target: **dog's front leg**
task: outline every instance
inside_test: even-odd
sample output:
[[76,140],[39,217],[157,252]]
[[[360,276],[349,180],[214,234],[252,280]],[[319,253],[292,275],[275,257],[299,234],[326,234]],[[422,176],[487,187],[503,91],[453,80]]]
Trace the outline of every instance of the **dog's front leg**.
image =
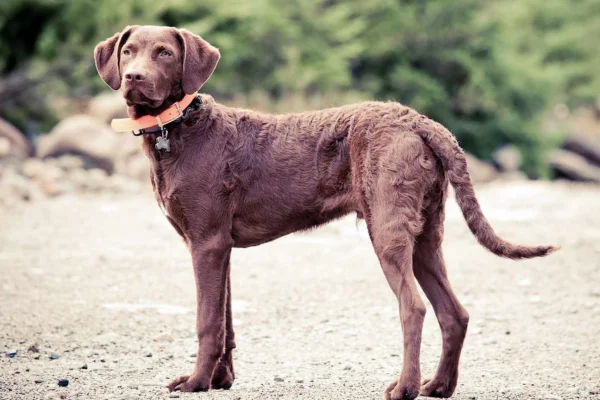
[[225,351],[218,364],[213,375],[212,380],[211,387],[215,389],[230,389],[235,379],[235,374],[233,364],[233,351],[236,347],[235,340],[235,334],[233,328],[232,314],[231,297],[231,270],[229,266],[229,274],[227,280],[227,292],[226,315],[226,328]]
[[191,250],[196,285],[197,307],[197,324],[198,350],[195,368],[191,375],[178,377],[170,383],[168,387],[170,391],[178,389],[184,392],[206,391],[210,388],[212,377],[218,362],[224,352],[225,344],[226,321],[227,283],[229,271],[229,260],[232,244],[230,236],[223,234],[216,234],[198,243],[192,243]]

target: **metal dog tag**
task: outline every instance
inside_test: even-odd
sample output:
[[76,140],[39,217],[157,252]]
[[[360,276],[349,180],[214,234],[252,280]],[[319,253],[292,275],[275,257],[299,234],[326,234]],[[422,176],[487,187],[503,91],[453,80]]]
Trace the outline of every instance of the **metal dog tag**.
[[155,148],[162,153],[166,152],[170,152],[170,141],[167,136],[168,133],[166,129],[163,128],[163,130],[161,136],[158,136],[155,143]]

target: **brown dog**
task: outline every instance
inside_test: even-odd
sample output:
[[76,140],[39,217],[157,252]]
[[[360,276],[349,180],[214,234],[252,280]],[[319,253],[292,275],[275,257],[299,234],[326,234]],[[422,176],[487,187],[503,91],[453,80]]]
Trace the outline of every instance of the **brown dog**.
[[[398,103],[369,102],[319,111],[285,115],[271,115],[226,107],[202,94],[200,107],[191,111],[183,121],[168,125],[171,152],[155,150],[156,135],[144,135],[143,146],[151,163],[151,179],[158,203],[191,250],[197,293],[197,322],[198,356],[193,374],[176,378],[169,386],[169,390],[194,391],[231,387],[234,380],[232,353],[235,343],[232,325],[229,265],[231,248],[262,244],[295,231],[311,228],[352,212],[366,220],[370,237],[387,279],[398,300],[404,341],[403,368],[400,377],[387,388],[386,399],[414,399],[418,394],[450,398],[457,384],[459,359],[469,317],[451,289],[441,251],[445,202],[450,182],[455,189],[456,198],[471,231],[482,245],[498,256],[516,259],[544,256],[555,248],[516,246],[498,237],[482,214],[470,180],[464,154],[452,134],[441,125]],[[96,66],[101,77],[114,91],[122,87],[131,118],[158,115],[188,94],[195,93],[210,77],[220,57],[219,51],[200,37],[187,31],[168,27],[132,26],[99,44],[95,50]],[[434,307],[443,335],[443,352],[435,377],[421,382],[419,356],[425,306],[418,293],[415,277]]]

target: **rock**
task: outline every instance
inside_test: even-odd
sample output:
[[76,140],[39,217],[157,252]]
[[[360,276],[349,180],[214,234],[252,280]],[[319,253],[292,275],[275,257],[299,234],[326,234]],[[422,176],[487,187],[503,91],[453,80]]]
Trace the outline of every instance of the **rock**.
[[548,394],[544,396],[544,399],[547,400],[562,400],[562,397],[557,395],[552,394]]
[[11,144],[8,138],[2,137],[0,137],[0,158],[4,158],[10,155],[11,151]]
[[42,160],[38,159],[31,159],[26,161],[22,164],[21,171],[24,176],[28,178],[33,179],[39,178],[43,176],[45,171],[46,166]]
[[572,134],[565,141],[562,146],[563,149],[570,151],[583,157],[589,162],[597,166],[600,166],[600,141],[597,137],[596,139],[582,135]]
[[80,189],[84,189],[86,187],[88,175],[86,170],[82,169],[77,169],[69,172],[67,180],[70,182],[76,187]]
[[492,165],[486,162],[482,161],[478,159],[474,156],[468,153],[465,153],[467,164],[468,171],[471,178],[472,182],[476,183],[480,183],[489,182],[495,179],[498,175],[496,168]]
[[14,358],[16,356],[17,352],[17,350],[16,349],[12,349],[7,351],[6,350],[6,355],[10,358]]
[[49,134],[40,138],[38,145],[38,156],[42,158],[57,157],[67,154],[79,155],[84,158],[89,165],[97,167],[109,172],[113,171],[116,158],[119,152],[119,136],[101,121],[95,118],[83,115],[77,115],[65,119],[55,126]]
[[492,158],[500,170],[504,172],[514,172],[519,170],[522,164],[522,156],[520,150],[516,146],[512,145],[506,145],[496,150],[493,154]]
[[31,142],[20,132],[12,125],[0,117],[0,157],[6,156],[10,155],[21,159],[29,157],[34,154],[34,148]]
[[170,335],[166,334],[162,334],[153,338],[154,341],[157,342],[168,342],[170,343],[174,341],[173,337]]
[[175,393],[170,393],[169,396],[169,398],[179,398],[180,396],[179,394]]
[[28,178],[41,180],[54,179],[54,180],[62,178],[64,176],[64,172],[56,166],[50,163],[46,163],[39,159],[35,158],[31,158],[25,161],[21,167],[22,173]]
[[284,378],[277,376],[275,376],[274,379],[275,382],[284,382]]
[[69,384],[69,380],[65,378],[62,378],[58,380],[58,386],[63,387],[67,387]]
[[49,359],[52,360],[56,360],[60,358],[60,356],[59,355],[55,353],[51,353],[49,356]]
[[[122,339],[123,340],[121,335],[115,332],[110,331],[97,335],[93,340],[103,346],[119,343]],[[92,350],[90,350],[90,356],[95,355],[99,354],[98,353]]]
[[66,155],[56,158],[49,158],[47,161],[62,169],[63,171],[68,172],[78,169],[84,168],[84,163],[83,159],[77,156],[73,155]]
[[84,185],[87,189],[96,190],[100,190],[106,188],[108,181],[108,177],[107,172],[103,170],[98,168],[94,168],[87,171],[87,178]]
[[25,200],[30,200],[38,195],[38,191],[32,183],[12,168],[4,169],[0,178],[0,202],[7,204],[13,204]]
[[23,175],[32,180],[35,181],[43,193],[48,196],[55,196],[63,192],[62,188],[59,184],[58,181],[63,178],[64,172],[58,167],[50,163],[46,163],[39,159],[32,158],[25,161],[22,165],[21,170]]
[[528,179],[526,174],[520,171],[513,171],[511,172],[504,172],[499,175],[497,179],[502,181],[509,182],[520,181],[527,180]]
[[37,346],[36,345],[33,345],[29,346],[29,347],[27,351],[30,352],[35,353],[39,353],[39,350]]
[[35,378],[34,383],[39,384],[43,383],[43,380],[41,379],[36,379]]
[[62,186],[57,182],[53,180],[48,180],[40,182],[39,181],[39,186],[42,191],[46,196],[50,197],[54,197],[63,193],[64,190]]
[[78,368],[80,369],[87,370],[88,368],[88,367],[87,363],[85,363]]
[[110,124],[111,120],[117,118],[127,118],[127,106],[121,94],[117,92],[104,92],[94,97],[88,104],[88,114],[107,124]]
[[600,167],[597,167],[588,162],[585,158],[575,153],[565,150],[557,150],[550,155],[550,166],[558,178],[564,178],[576,181],[593,182],[600,183]]

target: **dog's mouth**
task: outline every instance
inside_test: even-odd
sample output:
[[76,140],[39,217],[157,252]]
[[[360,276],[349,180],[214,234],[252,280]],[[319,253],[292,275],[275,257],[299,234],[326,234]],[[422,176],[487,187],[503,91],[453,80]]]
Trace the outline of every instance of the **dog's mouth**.
[[136,88],[130,89],[125,89],[123,95],[125,99],[128,106],[141,105],[150,107],[154,108],[159,106],[163,103],[162,99],[154,99],[145,94],[140,90]]

